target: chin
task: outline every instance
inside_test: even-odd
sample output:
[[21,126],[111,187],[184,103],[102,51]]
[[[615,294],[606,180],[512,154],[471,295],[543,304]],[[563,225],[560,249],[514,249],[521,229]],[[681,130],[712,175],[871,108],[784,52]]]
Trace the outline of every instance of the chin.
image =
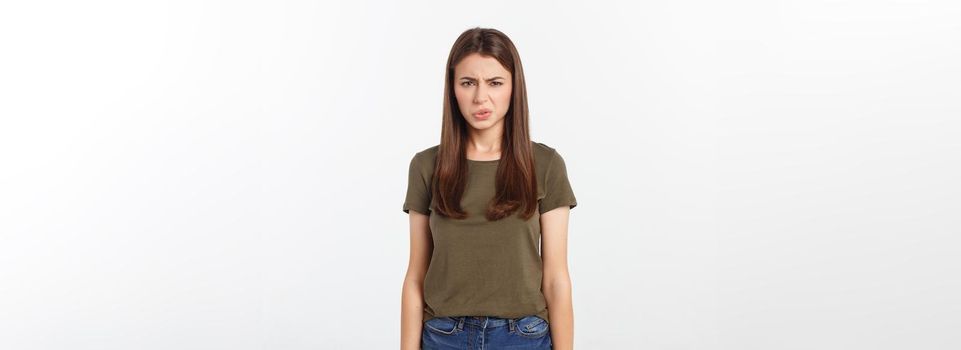
[[472,129],[478,130],[482,130],[486,129],[490,127],[489,125],[481,125],[468,123]]
[[478,130],[482,130],[493,127],[493,126],[497,124],[501,120],[484,120],[486,121],[474,122],[468,122],[469,125],[473,128]]

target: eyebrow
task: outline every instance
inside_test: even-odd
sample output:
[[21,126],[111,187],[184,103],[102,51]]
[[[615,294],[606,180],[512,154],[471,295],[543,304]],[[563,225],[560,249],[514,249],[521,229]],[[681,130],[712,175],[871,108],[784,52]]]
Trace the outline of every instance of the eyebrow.
[[[504,79],[503,77],[497,76],[489,79],[485,79],[485,81],[490,81],[498,79]],[[469,77],[461,77],[460,80],[467,80],[476,81],[477,79]]]

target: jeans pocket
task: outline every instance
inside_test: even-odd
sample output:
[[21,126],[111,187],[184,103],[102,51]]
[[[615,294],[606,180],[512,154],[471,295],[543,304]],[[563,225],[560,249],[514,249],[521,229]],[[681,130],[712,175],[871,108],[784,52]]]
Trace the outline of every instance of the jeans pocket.
[[451,317],[434,317],[424,322],[425,328],[430,331],[436,333],[443,335],[451,335],[459,333],[463,328],[460,321]]
[[549,324],[546,320],[535,315],[529,315],[516,319],[515,324],[515,331],[518,335],[530,338],[540,338],[549,333]]

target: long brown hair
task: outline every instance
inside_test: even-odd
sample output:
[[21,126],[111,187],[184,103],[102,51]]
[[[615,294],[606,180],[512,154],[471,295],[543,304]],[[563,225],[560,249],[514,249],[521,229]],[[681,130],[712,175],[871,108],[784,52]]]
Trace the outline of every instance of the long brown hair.
[[466,147],[469,136],[468,130],[469,126],[459,109],[454,90],[454,67],[465,57],[474,53],[494,58],[512,74],[511,102],[505,116],[500,159],[496,174],[496,194],[489,203],[485,215],[488,220],[500,220],[521,208],[520,215],[526,222],[537,210],[537,185],[532,146],[529,131],[526,85],[520,58],[512,41],[503,33],[495,29],[477,27],[466,30],[454,42],[447,61],[444,93],[443,116],[441,138],[432,183],[432,195],[437,201],[435,211],[444,216],[462,220],[468,216],[459,205],[467,183],[467,168]]

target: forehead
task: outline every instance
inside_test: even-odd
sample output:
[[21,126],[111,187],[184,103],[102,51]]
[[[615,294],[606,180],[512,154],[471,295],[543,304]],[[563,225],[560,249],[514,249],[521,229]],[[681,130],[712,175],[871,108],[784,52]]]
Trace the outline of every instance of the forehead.
[[486,77],[499,76],[506,77],[510,76],[510,72],[494,58],[489,56],[483,56],[477,53],[473,53],[463,58],[455,67],[454,71],[457,78],[464,77]]

